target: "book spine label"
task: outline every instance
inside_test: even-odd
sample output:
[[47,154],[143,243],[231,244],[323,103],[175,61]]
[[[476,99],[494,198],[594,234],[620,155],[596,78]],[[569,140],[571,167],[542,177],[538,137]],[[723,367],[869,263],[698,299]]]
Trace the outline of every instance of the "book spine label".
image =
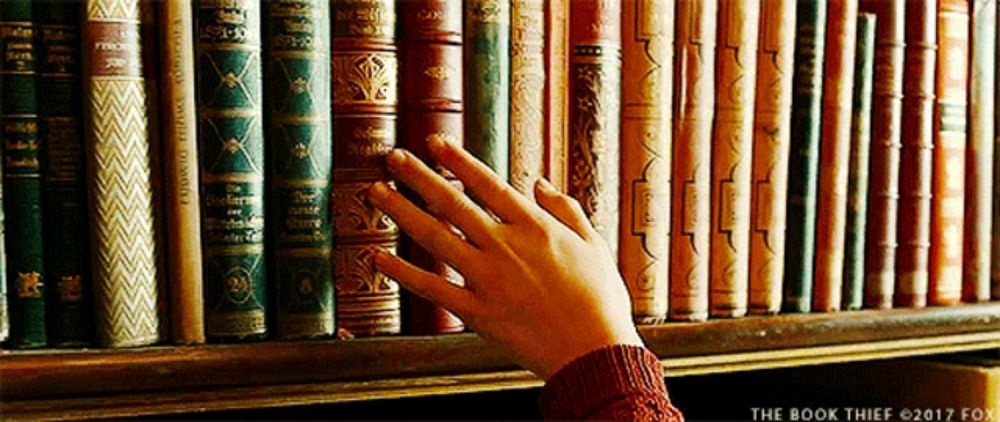
[[39,97],[41,115],[41,132],[45,149],[43,162],[45,247],[45,274],[52,285],[49,290],[46,309],[49,341],[52,346],[79,346],[88,344],[92,337],[92,304],[88,253],[85,159],[81,114],[82,103],[80,88],[80,2],[69,1],[49,4],[42,9],[39,43],[39,59],[40,81],[45,88],[45,95]]
[[399,287],[396,282],[375,270],[370,257],[379,252],[397,253],[399,233],[394,221],[367,203],[367,190],[373,182],[389,180],[384,165],[384,158],[396,144],[399,63],[395,44],[396,8],[392,0],[375,0],[355,2],[338,0],[331,3],[333,20],[332,93],[334,137],[333,148],[332,228],[335,242],[333,267],[336,299],[336,319],[338,327],[355,335],[395,334],[401,331]]
[[841,307],[845,240],[845,228],[847,213],[848,180],[851,136],[852,96],[854,83],[856,31],[858,0],[829,0],[825,49],[820,152],[819,189],[816,204],[815,242],[816,247],[813,303],[812,310],[827,312],[837,310]]
[[464,132],[466,149],[485,163],[504,180],[509,180],[509,110],[510,74],[510,0],[464,0],[464,108],[469,111],[464,114]]
[[902,121],[901,139],[898,224],[897,231],[898,244],[896,262],[896,282],[893,305],[905,307],[922,307],[926,305],[928,281],[928,252],[930,244],[930,221],[933,144],[933,109],[935,95],[934,84],[937,42],[937,2],[933,0],[913,0],[906,3],[906,17],[905,50]]
[[206,334],[209,339],[238,339],[263,337],[267,332],[265,310],[268,302],[264,253],[265,225],[264,184],[264,154],[262,114],[262,79],[260,27],[261,5],[255,1],[221,2],[202,0],[196,3],[196,42],[198,105],[204,245]]
[[993,97],[996,93],[996,64],[997,6],[994,0],[974,0],[972,4],[970,43],[970,65],[968,97],[969,108],[968,137],[966,164],[966,187],[963,292],[963,299],[968,302],[981,302],[990,300],[991,235],[993,220],[994,160],[995,112],[996,105]]
[[815,244],[816,202],[817,193],[820,135],[820,123],[822,106],[824,54],[827,0],[800,0],[797,9],[797,26],[793,83],[793,96],[788,193],[786,212],[786,253],[784,259],[785,282],[782,309],[787,312],[809,312],[811,308]]
[[718,39],[716,66],[716,85],[721,87],[716,93],[713,135],[712,174],[712,196],[710,283],[711,315],[715,317],[743,317],[748,308],[750,206],[752,167],[754,85],[756,81],[756,57],[760,1],[721,0],[719,4]]
[[774,314],[780,310],[783,278],[783,258],[785,249],[785,212],[787,194],[792,92],[792,80],[795,37],[796,0],[776,0],[761,2],[757,63],[754,127],[749,270],[749,314]]
[[510,144],[510,183],[516,189],[526,195],[533,196],[534,181],[544,176],[545,164],[545,97],[546,77],[545,54],[545,0],[511,0],[510,86],[510,120],[509,124]]
[[84,32],[86,93],[88,117],[88,173],[92,230],[91,235],[96,306],[97,336],[100,344],[107,347],[130,347],[151,344],[160,340],[159,296],[152,183],[150,134],[146,80],[142,64],[143,52],[140,1],[87,0]]
[[566,192],[567,186],[568,111],[568,90],[566,82],[568,78],[568,70],[569,12],[570,0],[545,0],[545,54],[546,82],[544,91],[545,141],[545,176],[559,191]]
[[265,117],[269,159],[267,163],[271,206],[271,241],[276,299],[275,331],[278,337],[286,339],[328,336],[334,333],[334,287],[332,277],[332,231],[330,223],[332,166],[331,93],[331,62],[329,51],[330,10],[328,0],[278,0],[264,2],[265,54]]
[[869,172],[871,137],[871,122],[872,108],[876,15],[869,13],[859,13],[857,21],[857,28],[851,127],[848,183],[847,190],[846,229],[844,249],[844,268],[842,309],[860,310],[863,304],[864,282],[865,237],[869,182]]
[[892,307],[895,282],[895,267],[900,155],[903,81],[905,0],[862,0],[860,9],[876,14],[875,60],[872,107],[868,211],[866,227],[865,285],[864,307],[885,309]]
[[7,245],[7,279],[10,284],[10,346],[17,348],[31,348],[44,346],[47,341],[45,303],[46,281],[43,254],[42,180],[40,162],[44,139],[40,134],[40,120],[36,89],[39,67],[36,48],[38,33],[36,14],[31,1],[15,1],[0,3],[0,90],[3,94],[0,104],[0,133],[3,143],[3,181],[6,198],[4,204],[8,230],[5,234]]
[[631,294],[633,315],[636,323],[649,324],[664,322],[667,314],[669,260],[671,135],[672,61],[672,44],[674,33],[673,8],[664,0],[628,0],[623,3],[623,31],[622,110],[621,133],[621,219],[619,238],[619,266]]
[[619,157],[621,85],[621,62],[620,3],[610,0],[574,0],[570,18],[570,65],[568,85],[570,90],[569,125],[570,123],[568,194],[579,202],[594,227],[611,249],[613,254],[617,255],[619,223],[619,194],[620,166]]
[[952,305],[961,301],[963,272],[963,240],[965,197],[965,179],[968,82],[969,23],[969,2],[965,0],[947,0],[941,2],[938,17],[938,39],[936,89],[937,94],[934,115],[933,197],[931,215],[930,276],[929,280],[928,301],[929,305]]
[[672,159],[670,266],[670,281],[669,318],[675,320],[705,320],[709,315],[709,245],[711,182],[711,136],[715,88],[714,78],[717,0],[678,0],[676,10],[676,30],[673,84],[679,90],[674,99],[674,125]]

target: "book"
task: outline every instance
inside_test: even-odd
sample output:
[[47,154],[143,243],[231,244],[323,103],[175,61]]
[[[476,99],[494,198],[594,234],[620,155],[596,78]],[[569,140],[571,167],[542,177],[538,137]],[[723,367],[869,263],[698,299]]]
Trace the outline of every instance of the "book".
[[545,176],[560,192],[566,192],[567,187],[568,109],[569,100],[567,83],[569,67],[568,43],[569,39],[569,7],[572,0],[545,0],[545,67],[546,81],[544,90],[545,154]]
[[269,159],[266,163],[270,199],[272,267],[275,298],[275,335],[283,339],[309,338],[333,335],[335,329],[334,290],[332,269],[331,186],[332,179],[331,64],[329,37],[330,23],[329,1],[324,0],[284,0],[263,2],[265,104],[266,140]]
[[395,281],[375,270],[370,257],[380,251],[395,254],[399,243],[399,230],[393,221],[367,202],[367,191],[373,182],[388,180],[383,159],[396,144],[399,68],[396,44],[396,7],[392,0],[353,1],[332,1],[332,58],[333,144],[332,227],[334,239],[333,262],[337,327],[357,336],[399,333],[401,329],[399,288]]
[[754,133],[751,210],[749,274],[749,300],[748,313],[753,314],[773,314],[779,312],[781,305],[785,243],[785,212],[787,195],[792,95],[792,81],[795,38],[796,0],[774,0],[761,2],[757,57],[757,75],[754,114]]
[[[0,163],[0,345],[7,340],[9,333],[9,314],[6,283],[6,254],[4,251],[5,237],[4,232],[5,223],[3,211],[3,167]],[[3,85],[0,85],[1,90]]]
[[939,3],[937,40],[936,97],[933,118],[933,131],[934,137],[932,206],[930,215],[931,225],[928,301],[929,305],[952,305],[961,301],[963,273],[963,245],[965,194],[965,172],[967,132],[969,29],[969,0],[944,0]]
[[464,70],[463,112],[465,148],[486,164],[504,180],[508,180],[509,172],[510,25],[510,1],[482,0],[463,0],[464,6],[463,50]]
[[869,181],[865,247],[865,280],[864,307],[883,309],[892,307],[895,282],[895,268],[901,139],[903,82],[905,0],[861,0],[860,10],[876,15],[875,59],[871,127],[871,140],[869,166]]
[[264,191],[265,187],[261,47],[261,6],[259,2],[222,2],[200,0],[195,3],[195,48],[197,67],[199,160],[201,165],[201,185],[206,336],[211,341],[247,340],[266,337],[268,330],[266,316],[268,293],[266,280]]
[[786,233],[784,265],[785,279],[783,286],[782,311],[803,313],[811,311],[814,261],[815,252],[816,214],[822,99],[824,84],[824,67],[827,0],[804,0],[799,1],[796,12],[796,40],[793,79],[792,118],[789,164],[789,177],[786,212]]
[[877,18],[874,13],[858,13],[856,28],[854,82],[852,93],[852,112],[850,136],[844,252],[844,268],[842,302],[842,309],[854,310],[862,309],[864,298],[865,264],[865,239],[869,184],[873,87],[875,38]]
[[930,221],[933,138],[933,108],[935,95],[934,82],[937,42],[937,2],[933,0],[913,0],[906,3],[904,78],[902,108],[902,122],[901,139],[899,193],[897,221],[896,282],[894,294],[894,306],[909,307],[923,307],[926,303],[928,280],[928,251],[930,244]]
[[88,345],[93,339],[93,324],[89,258],[89,241],[87,231],[86,179],[83,131],[81,117],[83,103],[80,90],[80,1],[67,1],[48,4],[37,11],[40,18],[38,44],[39,85],[44,87],[45,94],[38,97],[41,117],[40,131],[44,146],[42,157],[44,250],[45,275],[49,280],[46,309],[48,339],[50,346],[69,347]]
[[965,215],[964,219],[963,298],[966,302],[980,302],[990,300],[991,236],[993,219],[993,205],[992,198],[994,187],[995,122],[996,66],[997,2],[986,0],[971,1],[970,66],[968,85],[968,132],[965,181],[966,187]]
[[[462,43],[463,17],[462,2],[447,0],[417,0],[399,2],[400,30],[400,90],[399,143],[421,159],[429,161],[427,146],[430,139],[434,138],[462,146],[463,134],[463,54]],[[457,332],[464,329],[463,323],[449,311],[407,291],[403,296],[404,332],[414,334]],[[414,242],[404,237],[401,246],[407,259],[419,267],[445,277],[450,283],[461,284],[461,276]]]
[[204,300],[203,289],[201,221],[195,87],[194,22],[192,2],[159,2],[160,37],[163,66],[162,86],[163,170],[167,259],[170,269],[168,277],[169,283],[171,340],[177,344],[199,344],[205,342]]
[[510,57],[510,89],[509,146],[509,182],[515,189],[529,197],[533,197],[533,189],[535,181],[544,176],[545,168],[546,118],[545,109],[546,67],[545,43],[546,35],[545,0],[511,0]]
[[847,213],[848,179],[851,138],[852,99],[854,80],[856,33],[858,7],[857,0],[829,0],[828,5],[825,48],[820,150],[819,188],[816,201],[815,246],[815,266],[812,311],[828,312],[840,309],[844,268],[845,228]]
[[152,182],[150,128],[145,69],[143,65],[143,39],[141,2],[137,0],[87,0],[85,5],[84,36],[84,87],[87,117],[87,159],[93,277],[98,343],[105,347],[132,347],[152,344],[161,340],[160,305]]
[[666,319],[669,293],[669,274],[671,127],[672,70],[674,25],[673,10],[665,1],[645,0],[628,0],[622,3],[622,48],[621,169],[621,220],[619,238],[619,267],[630,293],[634,320],[641,324],[661,323]]
[[718,4],[718,29],[716,53],[716,83],[720,88],[716,92],[712,145],[712,208],[710,250],[710,314],[714,317],[743,317],[748,308],[750,205],[752,169],[754,99],[756,76],[756,58],[760,3],[756,1],[720,0]]
[[677,92],[673,99],[674,127],[672,151],[671,198],[670,279],[669,318],[674,320],[696,321],[707,319],[709,311],[709,246],[711,183],[711,134],[714,111],[715,83],[715,50],[717,11],[717,0],[677,0],[675,18],[676,26],[673,81]]

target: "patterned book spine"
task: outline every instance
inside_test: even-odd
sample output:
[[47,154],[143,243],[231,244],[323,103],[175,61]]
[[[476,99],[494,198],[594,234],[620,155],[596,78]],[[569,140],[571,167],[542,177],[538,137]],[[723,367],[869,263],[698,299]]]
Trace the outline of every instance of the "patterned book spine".
[[816,202],[817,192],[820,137],[820,124],[824,76],[823,72],[827,0],[800,0],[797,9],[797,26],[793,83],[793,91],[788,193],[786,212],[786,253],[784,259],[785,282],[783,286],[783,310],[787,312],[809,312],[811,308],[815,244]]
[[[400,127],[400,142],[419,157],[428,161],[427,142],[433,138],[461,145],[463,133],[462,109],[463,101],[462,2],[450,0],[414,0],[400,2],[401,32],[400,55],[400,96],[401,100]],[[404,332],[422,334],[456,332],[464,329],[462,322],[447,311],[411,293],[404,295]],[[408,260],[429,271],[443,275],[453,283],[461,284],[461,276],[411,241],[404,240],[404,248]]]
[[163,62],[162,111],[165,207],[166,213],[168,271],[172,342],[179,344],[205,343],[200,200],[196,116],[194,49],[194,22],[192,4],[186,1],[168,1],[160,3],[160,39]]
[[253,0],[199,0],[196,4],[196,45],[198,105],[203,224],[205,281],[206,336],[211,340],[225,340],[263,338],[267,332],[265,310],[268,302],[265,274],[264,149],[262,115],[262,76],[260,32],[261,3]]
[[667,313],[669,257],[671,109],[672,87],[672,43],[674,32],[673,7],[665,0],[628,0],[623,3],[623,47],[621,147],[621,222],[619,237],[619,265],[632,297],[633,315],[637,323],[650,324],[664,322]]
[[897,229],[898,247],[896,253],[896,283],[894,295],[894,305],[904,307],[923,307],[926,303],[928,280],[928,251],[930,244],[930,218],[933,139],[932,132],[933,122],[932,118],[935,94],[934,83],[937,43],[937,0],[913,0],[906,3],[905,51],[902,120],[901,142],[898,216]]
[[670,281],[669,318],[676,320],[705,320],[709,315],[709,228],[711,188],[711,133],[714,110],[715,82],[714,78],[717,0],[678,0],[676,11],[676,29],[674,71],[673,79],[678,91],[674,98],[674,127],[672,153],[673,158],[671,196]]
[[3,185],[7,196],[4,205],[7,222],[6,243],[10,308],[10,346],[17,348],[31,348],[44,346],[47,342],[45,304],[46,279],[43,274],[42,189],[40,154],[44,141],[39,132],[40,123],[36,87],[39,67],[36,50],[38,11],[29,0],[14,0],[0,3],[0,90],[0,133],[3,143]]
[[151,344],[160,340],[158,275],[153,200],[146,76],[142,64],[143,51],[140,2],[135,0],[86,0],[85,41],[85,87],[88,116],[87,126],[89,201],[91,212],[91,234],[98,342],[105,347],[127,347]]
[[43,159],[45,248],[45,275],[55,284],[48,291],[46,310],[49,342],[54,346],[79,346],[88,344],[92,338],[92,305],[88,252],[86,191],[84,146],[81,119],[82,102],[80,88],[80,1],[67,1],[48,4],[38,12],[41,16],[39,54],[40,83],[45,87],[45,95],[39,97],[41,116],[41,131],[45,150]]
[[509,135],[510,49],[510,0],[464,0],[464,109],[464,128],[465,146],[471,153],[484,162],[504,180],[509,178]]
[[851,127],[850,136],[850,151],[848,172],[846,229],[844,252],[844,267],[842,308],[854,310],[859,309],[863,306],[866,215],[868,201],[872,109],[876,15],[869,13],[859,13],[857,21],[857,28]]
[[865,283],[864,307],[885,309],[892,307],[895,282],[895,266],[897,223],[897,206],[899,195],[900,138],[902,109],[903,79],[905,0],[861,0],[861,10],[876,14],[875,63],[874,72],[871,137],[869,169],[869,192],[866,229]]
[[399,234],[395,222],[368,204],[365,194],[373,182],[388,180],[384,165],[384,156],[395,146],[399,63],[395,44],[396,11],[393,0],[348,1],[338,0],[331,3],[333,10],[332,94],[334,127],[334,160],[332,196],[333,203],[332,220],[334,239],[334,274],[336,301],[336,318],[338,327],[355,335],[396,334],[401,330],[399,289],[397,283],[375,270],[369,258],[380,251],[396,254]]
[[977,0],[972,2],[970,42],[969,105],[969,126],[966,162],[966,189],[963,286],[963,299],[968,302],[988,301],[990,296],[991,234],[993,219],[994,159],[995,113],[996,64],[997,6],[994,0]]
[[717,85],[713,134],[712,173],[712,198],[710,278],[710,312],[713,317],[743,317],[748,307],[750,207],[752,167],[754,97],[756,77],[756,59],[760,2],[753,0],[720,0],[719,5],[716,80]]
[[851,135],[852,98],[854,82],[855,52],[858,0],[829,0],[825,50],[820,153],[819,188],[816,205],[815,239],[816,243],[813,310],[825,312],[838,310],[841,306],[847,209],[848,181]]
[[331,254],[333,245],[330,216],[332,156],[331,103],[329,42],[330,16],[328,0],[275,0],[264,2],[265,54],[265,116],[267,143],[270,157],[267,161],[271,207],[271,240],[276,311],[276,336],[286,339],[327,336],[334,333],[334,291]]
[[[1000,189],[995,188],[1000,187],[1000,164],[996,164],[1000,154],[1000,127],[995,126],[1000,124],[1000,107],[995,106],[1000,102],[1000,90],[996,90],[994,99],[995,118],[994,153],[994,160],[993,177],[994,189],[992,193],[992,220],[994,223],[992,227],[990,278],[991,300],[1000,300]],[[1000,28],[998,28],[995,43],[1000,47]],[[1000,69],[1000,63],[998,63],[996,68]]]
[[952,305],[961,301],[963,272],[963,239],[965,196],[965,179],[968,82],[968,69],[970,5],[968,0],[944,0],[939,3],[938,24],[938,42],[936,88],[936,103],[934,109],[933,197],[931,212],[931,236],[928,301],[929,305]]
[[546,77],[545,54],[545,0],[511,0],[510,86],[510,120],[509,124],[510,148],[510,168],[509,181],[517,190],[527,195],[532,195],[532,189],[536,180],[543,177],[545,168],[545,95]]
[[569,102],[567,85],[568,77],[568,58],[569,12],[570,0],[545,0],[545,59],[546,79],[544,99],[545,138],[545,177],[561,191],[565,192],[567,187],[568,106]]
[[761,2],[757,60],[751,212],[749,278],[749,314],[774,314],[780,310],[782,292],[786,196],[787,192],[792,93],[792,79],[795,38],[795,12],[797,0],[774,0]]

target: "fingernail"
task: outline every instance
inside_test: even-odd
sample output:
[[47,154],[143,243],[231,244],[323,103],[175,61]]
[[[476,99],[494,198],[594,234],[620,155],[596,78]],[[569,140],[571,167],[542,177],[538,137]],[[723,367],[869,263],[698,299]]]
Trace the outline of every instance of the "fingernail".
[[543,191],[551,193],[557,192],[555,188],[547,179],[543,178],[539,178],[538,181],[538,185]]
[[388,155],[386,159],[388,167],[391,169],[398,169],[405,159],[405,154],[401,150],[397,149],[393,149]]
[[386,198],[389,194],[389,187],[383,182],[376,182],[368,189],[368,193],[369,199],[376,201],[380,201]]

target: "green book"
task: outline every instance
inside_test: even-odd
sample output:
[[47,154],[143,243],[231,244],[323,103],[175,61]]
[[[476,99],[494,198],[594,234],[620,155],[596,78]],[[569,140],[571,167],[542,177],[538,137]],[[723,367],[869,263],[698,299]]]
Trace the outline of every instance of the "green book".
[[797,4],[796,27],[795,66],[793,77],[793,100],[790,136],[791,140],[786,227],[785,277],[783,303],[783,312],[809,312],[811,308],[814,267],[816,207],[818,184],[819,146],[821,134],[821,118],[823,83],[824,54],[827,0],[799,0]]
[[864,295],[866,223],[869,182],[869,156],[871,140],[871,128],[874,64],[874,55],[876,16],[871,13],[859,13],[857,25],[857,38],[852,113],[851,139],[848,184],[848,201],[845,242],[843,296],[843,308],[852,310],[861,309]]
[[262,338],[267,335],[266,306],[268,302],[265,265],[264,148],[262,113],[262,76],[260,32],[261,3],[256,1],[224,2],[205,0],[196,2],[196,62],[199,157],[201,168],[203,223],[206,336],[209,340],[226,341]]
[[332,161],[331,99],[329,43],[330,16],[328,0],[277,0],[264,2],[265,88],[265,116],[268,154],[269,222],[276,310],[275,331],[279,338],[304,338],[333,335],[334,331],[334,292],[332,276],[332,232],[330,216]]
[[39,12],[39,77],[45,93],[38,98],[41,117],[41,134],[45,147],[43,155],[43,184],[45,240],[45,273],[50,284],[47,290],[46,307],[49,343],[53,346],[82,346],[91,342],[93,331],[91,288],[89,267],[88,212],[86,204],[85,154],[81,120],[80,18],[81,2],[68,0],[46,4]]
[[465,0],[464,5],[464,97],[464,136],[466,149],[489,166],[505,181],[509,176],[509,85],[510,63],[509,59],[510,39],[510,5],[508,1],[477,0]]

